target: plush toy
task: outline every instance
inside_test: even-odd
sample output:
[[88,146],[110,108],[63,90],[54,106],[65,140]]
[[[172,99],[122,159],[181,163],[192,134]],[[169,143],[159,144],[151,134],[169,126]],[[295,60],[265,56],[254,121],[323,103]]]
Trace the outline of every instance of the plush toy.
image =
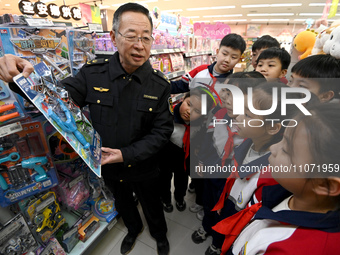
[[316,40],[314,46],[312,50],[311,55],[324,54],[323,48],[325,43],[330,37],[330,33],[331,33],[330,29],[326,29],[324,30],[316,36]]
[[307,31],[300,32],[294,39],[294,47],[295,47],[297,51],[304,53],[298,57],[300,58],[298,59],[303,59],[309,56],[310,55],[315,43],[316,39],[316,34],[313,32],[306,30]]
[[327,54],[329,54],[338,59],[340,59],[340,26],[338,26],[331,32],[330,37],[325,43],[323,49],[323,51]]

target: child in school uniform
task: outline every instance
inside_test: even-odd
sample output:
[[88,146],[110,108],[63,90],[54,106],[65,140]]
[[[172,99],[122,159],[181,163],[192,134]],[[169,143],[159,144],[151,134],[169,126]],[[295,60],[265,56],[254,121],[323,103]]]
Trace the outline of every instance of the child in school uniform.
[[[284,128],[281,123],[284,119],[289,119],[291,114],[297,109],[292,105],[287,105],[287,116],[281,116],[281,89],[287,86],[282,83],[276,82],[268,82],[257,86],[253,90],[252,95],[248,94],[245,98],[245,108],[244,115],[239,115],[236,119],[236,128],[239,136],[246,138],[238,147],[234,148],[234,155],[232,163],[233,169],[232,173],[225,183],[224,188],[218,202],[213,209],[220,215],[219,221],[220,221],[234,214],[250,205],[257,203],[262,200],[262,190],[264,186],[276,185],[278,183],[267,173],[261,170],[269,165],[268,158],[270,155],[269,147],[281,140]],[[272,104],[273,88],[278,88],[278,101],[277,106],[274,112],[265,116],[260,116],[250,112],[247,97],[253,96],[250,101],[256,110],[268,110]],[[212,236],[213,238],[213,244],[209,247],[210,251],[205,254],[220,254],[222,245],[224,240],[224,236],[214,231]],[[292,94],[291,96],[299,97],[299,95]],[[272,120],[274,121],[266,121],[266,119]]]
[[259,72],[264,75],[267,80],[272,82],[279,81],[284,82],[286,85],[288,81],[283,79],[287,73],[287,70],[291,60],[290,54],[284,49],[276,48],[268,48],[261,53],[257,59],[257,65],[255,70]]
[[[226,88],[221,88],[219,93],[222,103],[222,107],[219,105],[212,109],[210,119],[208,116],[207,127],[207,131],[203,138],[202,147],[203,149],[198,153],[199,162],[202,167],[207,166],[213,166],[217,165],[222,166],[221,162],[225,160],[224,165],[230,164],[233,154],[233,148],[241,143],[243,139],[237,135],[235,127],[230,127],[230,120],[238,117],[233,112],[233,99],[230,91]],[[218,218],[216,213],[210,212],[217,202],[224,187],[225,179],[229,176],[224,173],[222,174],[216,174],[212,176],[204,176],[208,178],[200,179],[193,179],[195,180],[203,182],[202,200],[203,204],[201,206],[202,211],[197,212],[197,218],[202,219],[202,225],[192,235],[192,241],[198,244],[206,240],[207,236],[212,232],[211,227],[217,223]],[[253,87],[267,80],[258,72],[253,72],[241,72],[232,74],[226,79],[225,83],[231,84],[237,86],[246,94],[247,87]],[[195,204],[189,208],[192,212],[192,208],[199,207]],[[218,120],[223,120],[223,124],[216,124]],[[225,147],[228,145],[232,143],[231,149]],[[197,202],[197,198],[198,194],[196,194],[196,204]],[[203,213],[203,217],[199,215]]]
[[271,154],[269,161],[271,167],[291,169],[296,169],[296,171],[272,171],[272,175],[279,184],[287,190],[286,192],[274,192],[268,186],[263,189],[262,203],[258,203],[219,223],[213,228],[226,236],[221,254],[242,254],[246,255],[255,254],[299,254],[303,255],[336,254],[340,249],[340,176],[339,171],[340,159],[338,153],[340,149],[340,134],[338,130],[340,123],[340,106],[336,104],[321,104],[308,109],[312,115],[299,114],[293,118],[299,124],[295,127],[286,129],[282,140],[270,148]]
[[214,102],[213,98],[209,96],[210,92],[204,87],[198,87],[186,93],[182,102],[178,104],[174,107],[174,129],[169,142],[162,150],[159,155],[160,159],[160,172],[159,189],[164,211],[169,213],[173,211],[173,206],[171,202],[171,180],[174,175],[174,196],[176,203],[176,208],[180,211],[184,211],[186,207],[185,197],[188,184],[188,174],[190,170],[190,143],[199,133],[203,125],[204,117],[201,113],[201,95],[207,95],[207,107],[209,111]]
[[340,102],[340,64],[339,60],[330,55],[314,55],[301,60],[294,65],[291,70],[291,76],[288,84],[287,85],[291,87],[300,87],[308,89],[308,90],[319,98],[320,102]]

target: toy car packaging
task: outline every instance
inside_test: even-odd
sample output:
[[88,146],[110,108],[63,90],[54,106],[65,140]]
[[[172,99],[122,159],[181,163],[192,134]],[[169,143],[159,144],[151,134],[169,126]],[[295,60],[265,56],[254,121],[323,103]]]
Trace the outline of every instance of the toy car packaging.
[[24,207],[24,214],[32,225],[32,230],[35,235],[37,240],[42,243],[47,243],[54,233],[65,223],[65,219],[61,212],[60,206],[57,202],[56,197],[54,192],[48,192],[37,199],[31,201],[27,200],[28,204]]
[[34,66],[35,70],[27,79],[21,74],[17,75],[14,79],[15,82],[27,96],[31,99],[34,104],[46,118],[58,131],[97,176],[101,176],[101,168],[100,164],[101,160],[101,139],[99,135],[85,116],[69,97],[67,91],[61,87],[57,86],[57,81],[54,76],[52,71],[42,62]]
[[50,155],[49,150],[41,122],[36,121],[24,123],[16,122],[2,127],[0,132],[3,136],[0,135],[0,205],[4,207],[14,203],[32,195],[57,185],[58,181],[55,169]]
[[27,254],[30,252],[34,252],[38,247],[37,243],[32,235],[22,214],[17,214],[13,219],[8,222],[4,228],[0,230],[0,255],[16,255]]

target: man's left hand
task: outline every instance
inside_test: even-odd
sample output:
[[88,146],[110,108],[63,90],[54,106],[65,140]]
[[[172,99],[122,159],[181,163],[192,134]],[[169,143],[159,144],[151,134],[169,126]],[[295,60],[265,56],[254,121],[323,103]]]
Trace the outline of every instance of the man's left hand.
[[102,152],[101,165],[109,164],[114,163],[119,163],[123,162],[123,157],[121,151],[118,149],[113,149],[105,147],[103,147],[101,148]]

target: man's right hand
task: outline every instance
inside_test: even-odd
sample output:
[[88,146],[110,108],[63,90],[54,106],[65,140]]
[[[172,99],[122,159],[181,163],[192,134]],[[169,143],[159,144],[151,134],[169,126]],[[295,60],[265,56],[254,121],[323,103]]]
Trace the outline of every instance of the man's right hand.
[[9,54],[7,54],[2,57],[0,57],[0,79],[6,82],[13,82],[13,77],[17,75],[22,72],[24,77],[27,78],[34,70],[34,68],[32,64],[26,60],[23,59],[17,56]]

